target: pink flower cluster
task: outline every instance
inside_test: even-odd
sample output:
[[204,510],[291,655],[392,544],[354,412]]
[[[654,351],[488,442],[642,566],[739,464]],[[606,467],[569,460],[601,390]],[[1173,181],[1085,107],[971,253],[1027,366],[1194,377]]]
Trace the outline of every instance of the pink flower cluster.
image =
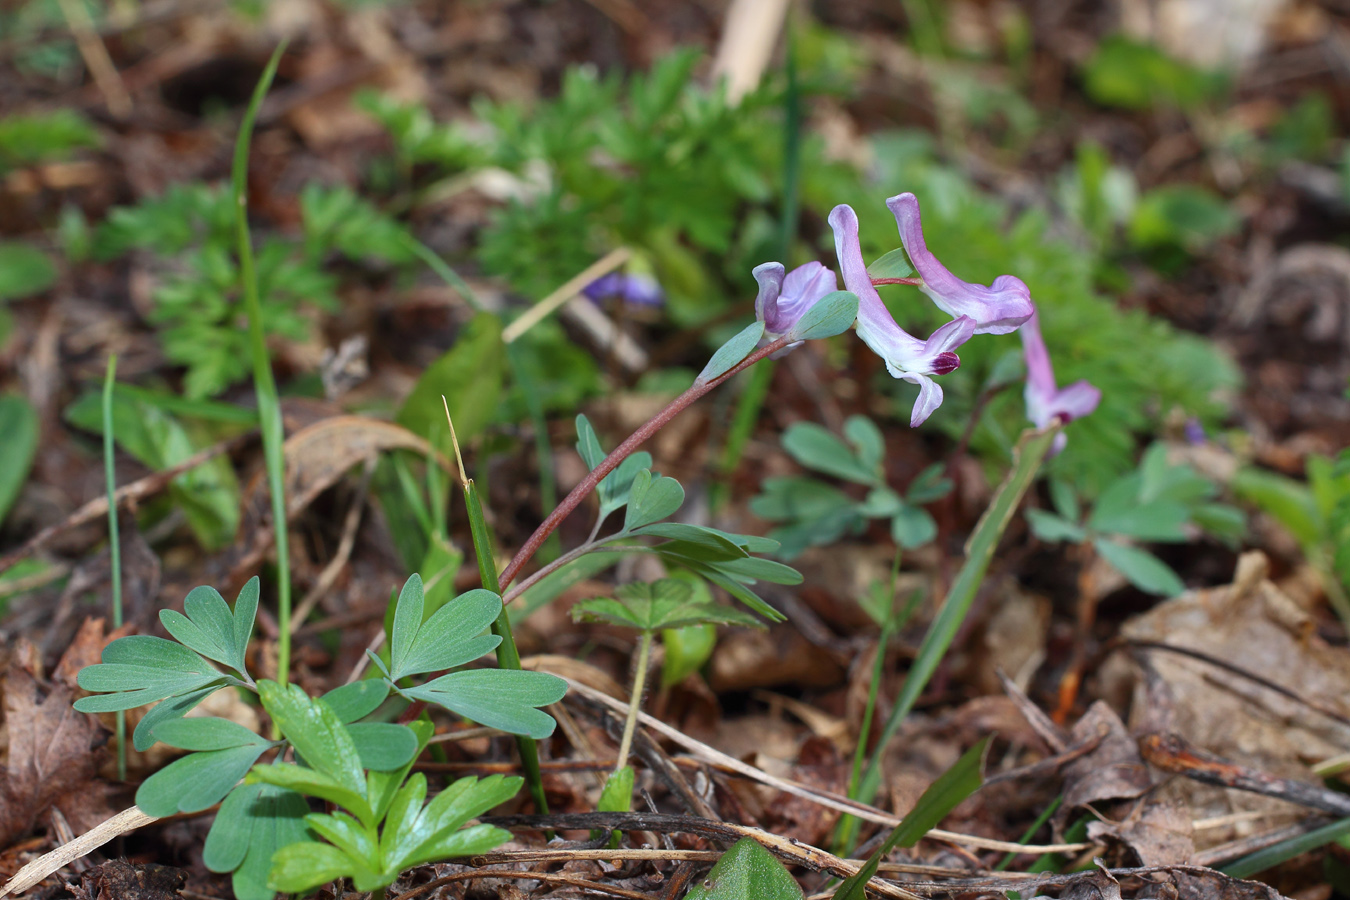
[[[837,205],[827,219],[834,233],[837,256],[845,288],[860,299],[855,327],[860,338],[884,360],[891,376],[918,384],[921,392],[911,414],[911,427],[923,423],[942,402],[943,391],[933,377],[947,374],[961,365],[956,350],[976,334],[1004,334],[1021,331],[1027,372],[1025,396],[1029,420],[1042,429],[1057,418],[1067,421],[1090,414],[1100,402],[1100,391],[1084,380],[1058,390],[1027,285],[1013,275],[1001,275],[988,286],[966,282],[955,276],[926,248],[918,200],[912,193],[903,193],[889,199],[886,204],[895,217],[903,246],[921,281],[920,287],[952,320],[938,328],[926,341],[913,337],[898,325],[879,297],[862,256],[857,215],[849,205]],[[760,287],[755,309],[770,339],[787,333],[816,302],[838,289],[834,273],[814,260],[788,273],[779,262],[758,265],[753,273]]]

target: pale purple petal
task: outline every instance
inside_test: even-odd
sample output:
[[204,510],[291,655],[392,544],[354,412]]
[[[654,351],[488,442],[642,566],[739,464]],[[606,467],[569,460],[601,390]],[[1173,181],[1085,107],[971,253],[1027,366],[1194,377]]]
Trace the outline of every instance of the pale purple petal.
[[959,366],[960,360],[954,351],[976,333],[976,322],[968,316],[960,316],[937,329],[927,341],[922,341],[901,329],[882,302],[866,270],[861,251],[856,213],[848,205],[838,205],[831,213],[828,220],[834,232],[837,254],[846,289],[859,297],[859,310],[856,328],[859,337],[884,360],[891,375],[920,385],[920,396],[912,415],[911,425],[922,423],[942,401],[942,390],[928,375],[947,374]]
[[919,395],[912,410],[910,423],[911,427],[917,427],[925,422],[941,404],[943,400],[943,389],[934,380],[926,375],[915,373],[905,373],[899,377],[919,385],[920,389]]
[[766,263],[754,268],[753,273],[760,287],[756,302],[756,315],[764,323],[768,334],[777,336],[789,332],[809,309],[822,298],[836,290],[835,274],[818,261],[811,261],[785,274],[781,263]]
[[[1028,419],[1038,428],[1045,428],[1057,419],[1067,422],[1086,416],[1096,409],[1101,399],[1101,391],[1085,380],[1078,381],[1060,390],[1056,384],[1052,364],[1039,328],[1039,316],[1033,312],[1032,317],[1020,329],[1027,372],[1025,392]],[[1056,440],[1057,446],[1062,447],[1062,442]]]
[[781,334],[781,330],[774,327],[777,321],[777,302],[782,290],[785,268],[780,262],[762,263],[751,271],[758,284],[758,292],[755,305],[757,319],[765,323],[767,331]]
[[968,315],[977,322],[976,333],[1005,334],[1014,331],[1028,319],[1033,311],[1029,289],[1020,279],[1010,275],[998,276],[990,287],[966,282],[953,275],[927,248],[923,233],[918,199],[911,193],[903,193],[887,200],[887,206],[895,216],[902,243],[914,267],[923,280],[921,288],[943,310],[953,316]]

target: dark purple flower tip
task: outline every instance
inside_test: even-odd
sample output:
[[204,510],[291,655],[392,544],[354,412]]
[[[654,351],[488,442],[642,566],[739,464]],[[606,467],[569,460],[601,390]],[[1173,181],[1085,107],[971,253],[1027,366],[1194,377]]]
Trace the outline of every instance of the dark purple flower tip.
[[932,365],[932,373],[938,375],[945,375],[957,369],[960,365],[960,360],[958,355],[953,352],[947,351],[938,354],[933,360]]

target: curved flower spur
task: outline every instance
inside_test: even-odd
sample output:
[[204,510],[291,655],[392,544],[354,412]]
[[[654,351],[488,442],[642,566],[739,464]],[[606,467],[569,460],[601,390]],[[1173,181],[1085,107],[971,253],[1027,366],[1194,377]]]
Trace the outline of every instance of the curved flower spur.
[[963,281],[952,274],[927,248],[923,233],[919,203],[913,193],[902,193],[886,200],[886,204],[895,217],[902,244],[914,268],[923,281],[920,287],[942,310],[955,317],[968,316],[976,321],[975,334],[1006,334],[1016,330],[1034,314],[1029,288],[1023,281],[1013,275],[1000,275],[988,286]]
[[838,205],[830,213],[828,221],[834,232],[837,254],[846,289],[859,296],[859,307],[856,329],[860,338],[884,360],[891,376],[920,385],[920,394],[911,415],[911,428],[920,425],[940,406],[943,398],[942,388],[929,376],[947,374],[960,366],[960,359],[954,351],[977,332],[978,323],[973,317],[962,315],[939,328],[925,341],[912,336],[899,326],[884,305],[872,282],[861,253],[856,212],[848,205]]
[[[1039,429],[1043,429],[1057,419],[1067,422],[1086,416],[1095,410],[1101,399],[1101,390],[1083,379],[1060,390],[1057,386],[1051,361],[1039,327],[1039,319],[1035,310],[1020,330],[1027,376],[1024,394],[1028,419]],[[1056,436],[1051,453],[1061,452],[1068,438],[1062,432]]]

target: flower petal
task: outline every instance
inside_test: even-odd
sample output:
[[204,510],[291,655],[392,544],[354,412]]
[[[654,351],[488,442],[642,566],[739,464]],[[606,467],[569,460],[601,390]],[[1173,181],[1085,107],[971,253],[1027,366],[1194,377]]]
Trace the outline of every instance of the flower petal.
[[990,287],[966,282],[953,275],[927,248],[923,233],[918,199],[911,193],[903,193],[887,199],[887,206],[895,216],[902,243],[915,269],[923,279],[922,289],[943,310],[953,316],[968,315],[977,322],[976,333],[1005,334],[1015,330],[1026,321],[1034,311],[1027,286],[1020,279],[1010,275],[998,276]]
[[767,331],[781,333],[785,330],[774,327],[778,313],[777,302],[782,290],[785,268],[780,262],[768,262],[753,268],[752,273],[758,284],[758,292],[755,305],[756,317],[764,323]]
[[910,427],[917,427],[927,420],[936,409],[941,405],[944,396],[941,386],[931,378],[925,375],[916,373],[905,373],[902,378],[920,386],[920,392],[911,414]]

